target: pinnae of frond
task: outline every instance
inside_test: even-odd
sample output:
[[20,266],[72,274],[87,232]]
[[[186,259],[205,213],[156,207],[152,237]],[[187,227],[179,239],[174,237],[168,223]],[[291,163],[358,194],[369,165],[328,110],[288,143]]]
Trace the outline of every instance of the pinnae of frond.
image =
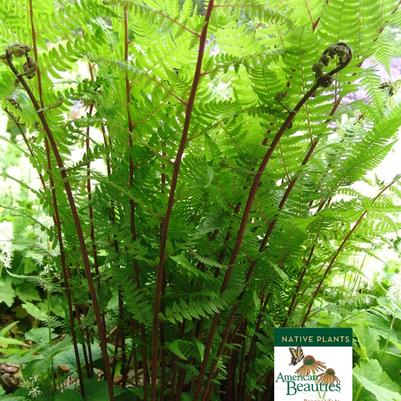
[[183,105],[186,106],[187,102],[178,95],[173,91],[165,86],[162,82],[151,75],[150,76],[149,71],[143,72],[144,73],[142,74],[151,80],[165,90],[166,94],[170,95],[173,97]]
[[155,9],[151,7],[143,5],[137,5],[137,4],[134,6],[141,8],[142,8],[147,11],[151,12],[162,17],[178,26],[185,31],[196,37],[200,40],[201,35],[190,28],[181,22],[174,18],[164,13],[160,10]]
[[173,18],[169,16],[158,10],[156,10],[149,8],[151,11],[165,18],[171,22],[172,22],[180,27],[184,30],[197,37],[198,38],[200,38],[200,34],[192,30],[184,24]]
[[[319,293],[325,280],[332,269],[339,255],[342,251],[354,232],[355,232],[368,213],[368,209],[365,209],[361,214],[358,219],[344,237],[336,251],[333,255],[324,272],[320,279],[316,288],[312,295],[312,298],[308,305],[306,312],[301,323],[301,327],[304,326],[310,314],[313,305],[315,300]],[[392,181],[379,191],[377,195],[372,199],[371,204],[375,203],[381,196],[397,182],[401,179],[401,175],[397,175]]]
[[167,208],[162,222],[160,231],[159,262],[157,270],[155,294],[154,314],[153,321],[152,342],[151,397],[152,401],[156,401],[157,393],[157,370],[159,354],[159,333],[161,325],[159,315],[161,307],[161,297],[163,286],[163,280],[165,280],[166,247],[170,221],[175,201],[177,183],[183,155],[187,142],[194,104],[201,76],[201,72],[207,36],[208,28],[214,4],[214,0],[209,1],[199,42],[198,55],[190,93],[188,99],[186,106],[185,116],[180,143],[176,155],[171,181]]

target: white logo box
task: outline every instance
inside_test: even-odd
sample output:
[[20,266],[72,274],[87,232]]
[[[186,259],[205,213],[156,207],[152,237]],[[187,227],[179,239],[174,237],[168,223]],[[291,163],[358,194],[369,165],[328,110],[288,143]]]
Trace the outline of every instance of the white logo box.
[[352,329],[348,328],[277,328],[274,333],[275,340],[274,357],[274,401],[352,401]]

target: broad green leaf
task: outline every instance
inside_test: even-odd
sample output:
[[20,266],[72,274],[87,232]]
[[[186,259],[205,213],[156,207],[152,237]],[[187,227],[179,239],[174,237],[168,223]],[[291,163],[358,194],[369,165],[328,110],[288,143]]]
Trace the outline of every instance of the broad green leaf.
[[0,278],[0,303],[3,302],[9,307],[11,307],[13,303],[15,296],[15,291],[12,286],[12,282],[11,279],[2,277],[4,278]]
[[366,324],[362,324],[359,326],[354,327],[354,332],[358,340],[360,350],[359,351],[362,358],[370,358],[374,357],[377,352],[379,352],[379,343],[380,337],[376,330],[372,329]]
[[374,394],[378,401],[401,401],[401,388],[397,383],[393,382],[385,372],[383,372],[381,365],[377,360],[369,360],[367,361],[362,361],[360,365],[353,369],[353,375],[364,388],[371,393]]
[[83,400],[79,392],[67,389],[60,393],[57,393],[54,398],[54,401],[81,401]]
[[[107,387],[107,383],[104,381],[98,381],[94,379],[85,380],[85,382],[86,401],[109,401],[109,399]],[[125,391],[121,387],[117,386],[113,386],[115,396],[117,396]]]
[[[40,327],[36,328],[33,328],[26,332],[25,334],[25,338],[34,342],[34,343],[41,344],[48,342],[49,342],[49,329],[45,327]],[[51,338],[55,338],[58,336],[52,332],[51,336],[53,337]]]
[[44,311],[38,308],[37,306],[30,302],[27,302],[22,305],[22,306],[26,311],[26,312],[32,316],[36,319],[43,321],[46,321],[48,318],[48,314]]
[[4,337],[0,337],[0,348],[6,348],[10,345],[24,346],[28,346],[28,345],[21,341],[16,339]]
[[22,302],[33,301],[37,301],[41,300],[41,298],[38,291],[36,287],[33,283],[27,282],[22,283],[16,286],[16,294],[18,297]]
[[142,387],[136,388],[132,388],[130,387],[120,394],[119,394],[115,397],[116,401],[139,401],[139,400],[143,399],[143,389]]
[[13,322],[8,325],[0,330],[0,336],[6,336],[9,331],[20,322],[16,321],[14,322]]

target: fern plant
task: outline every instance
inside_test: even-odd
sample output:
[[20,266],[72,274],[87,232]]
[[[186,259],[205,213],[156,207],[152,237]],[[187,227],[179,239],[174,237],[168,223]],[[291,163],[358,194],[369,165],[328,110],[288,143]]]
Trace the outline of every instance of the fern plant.
[[[233,3],[228,1],[126,0],[3,0],[0,6],[2,22],[0,34],[1,57],[0,82],[3,109],[19,132],[14,140],[26,150],[43,186],[37,197],[55,224],[51,233],[59,251],[52,261],[57,267],[53,278],[66,292],[66,325],[72,343],[80,394],[88,398],[88,380],[93,378],[97,362],[107,383],[107,399],[116,400],[122,392],[112,384],[116,383],[141,400],[272,400],[272,328],[282,325],[301,326],[314,323],[315,312],[325,305],[325,289],[334,274],[351,268],[349,256],[394,232],[392,218],[399,210],[398,176],[389,182],[370,182],[367,175],[377,167],[393,146],[401,120],[401,107],[382,89],[377,69],[363,67],[368,58],[388,65],[382,38],[388,29],[400,26],[399,2],[392,0],[271,1],[247,0]],[[376,193],[366,197],[354,184],[365,181]],[[367,97],[353,100],[352,94],[363,87]],[[99,362],[93,359],[97,343],[102,354]]]

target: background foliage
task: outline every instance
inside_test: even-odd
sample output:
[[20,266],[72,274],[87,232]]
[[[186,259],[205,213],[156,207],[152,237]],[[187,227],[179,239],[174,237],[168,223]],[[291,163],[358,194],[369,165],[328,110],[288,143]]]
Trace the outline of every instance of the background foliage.
[[[399,371],[401,351],[399,286],[390,279],[399,269],[391,264],[373,287],[363,286],[360,260],[385,245],[398,249],[397,225],[401,194],[397,175],[387,183],[369,175],[393,148],[401,121],[396,82],[383,82],[378,66],[388,71],[399,41],[395,35],[401,23],[398,0],[286,0],[230,2],[81,0],[3,0],[0,5],[1,98],[8,125],[3,144],[9,152],[0,167],[7,186],[1,195],[2,221],[1,269],[0,296],[4,328],[0,333],[1,359],[22,365],[21,387],[6,400],[41,399],[78,400],[77,387],[87,400],[272,400],[272,329],[279,326],[353,326],[356,335],[354,400],[400,401]],[[330,65],[318,64],[327,49],[352,49],[352,54],[333,53]],[[26,170],[28,160],[36,171],[35,178],[15,173]],[[104,375],[108,385],[100,386],[95,377]]]

